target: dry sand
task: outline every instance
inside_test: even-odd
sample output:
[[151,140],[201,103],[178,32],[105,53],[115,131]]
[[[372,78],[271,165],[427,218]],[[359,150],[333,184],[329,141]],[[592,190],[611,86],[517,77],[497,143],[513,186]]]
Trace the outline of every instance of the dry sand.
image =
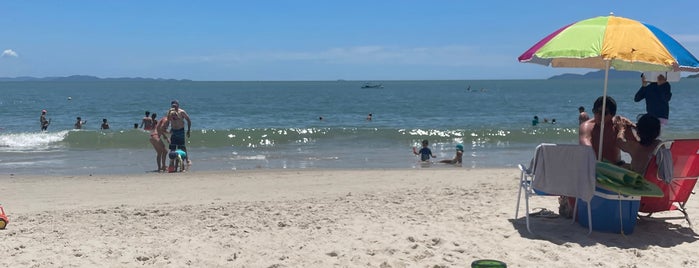
[[[0,175],[0,200],[12,222],[1,232],[0,263],[4,267],[379,267],[470,267],[471,262],[478,259],[497,259],[505,262],[511,267],[699,267],[699,238],[684,220],[676,219],[639,220],[633,234],[625,235],[597,232],[587,235],[587,229],[563,219],[534,218],[534,234],[527,233],[522,211],[518,219],[514,219],[519,171],[515,169],[426,169],[401,170],[262,170],[213,173],[155,174],[108,176],[44,176]],[[556,211],[557,201],[550,197],[533,198],[532,207],[545,207]],[[699,197],[689,201],[690,218],[699,224]],[[667,213],[658,216],[675,216],[679,213]]]

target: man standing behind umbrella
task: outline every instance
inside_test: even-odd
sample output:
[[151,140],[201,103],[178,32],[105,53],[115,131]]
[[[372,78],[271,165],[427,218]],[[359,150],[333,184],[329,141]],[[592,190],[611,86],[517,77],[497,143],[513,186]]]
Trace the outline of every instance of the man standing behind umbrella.
[[657,78],[657,82],[648,83],[646,80],[644,75],[641,76],[642,86],[635,95],[634,101],[638,102],[644,99],[646,100],[646,112],[649,114],[654,116],[659,119],[662,125],[666,125],[669,117],[669,102],[672,96],[671,87],[664,75],[660,74]]

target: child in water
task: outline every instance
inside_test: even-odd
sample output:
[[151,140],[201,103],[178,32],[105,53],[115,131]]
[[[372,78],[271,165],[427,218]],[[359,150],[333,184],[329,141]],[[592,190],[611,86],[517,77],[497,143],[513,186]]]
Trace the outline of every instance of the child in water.
[[170,162],[168,169],[170,173],[179,171],[182,172],[186,171],[186,167],[185,162],[187,159],[187,154],[183,150],[178,148],[177,150],[171,150],[168,155]]
[[428,148],[429,143],[426,139],[422,141],[422,147],[418,152],[416,148],[417,147],[413,147],[413,153],[416,155],[420,155],[421,161],[429,161],[430,157],[435,158],[435,157],[432,153],[430,148]]

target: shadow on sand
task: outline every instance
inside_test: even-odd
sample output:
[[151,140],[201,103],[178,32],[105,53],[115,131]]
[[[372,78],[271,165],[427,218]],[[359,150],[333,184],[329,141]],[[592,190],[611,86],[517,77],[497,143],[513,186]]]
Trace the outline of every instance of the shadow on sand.
[[[699,236],[693,229],[679,224],[668,222],[662,219],[651,218],[643,217],[637,220],[633,233],[629,234],[609,233],[594,231],[588,236],[588,229],[582,226],[576,222],[572,223],[571,219],[557,218],[530,217],[530,226],[533,233],[531,233],[527,230],[525,217],[521,217],[517,219],[509,219],[513,226],[519,233],[521,237],[530,239],[541,240],[545,240],[560,245],[566,243],[575,243],[581,246],[592,246],[597,244],[601,244],[610,247],[616,247],[624,249],[637,248],[644,249],[650,246],[669,247],[675,246],[684,243],[691,243],[699,240]],[[686,222],[681,222],[686,225]]]

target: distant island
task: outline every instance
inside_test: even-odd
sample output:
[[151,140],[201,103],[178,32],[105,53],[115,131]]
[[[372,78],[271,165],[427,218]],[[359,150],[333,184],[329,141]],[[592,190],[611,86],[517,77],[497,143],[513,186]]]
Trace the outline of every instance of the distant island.
[[13,81],[11,82],[24,81],[58,81],[79,82],[102,81],[172,81],[176,81],[180,82],[185,81],[193,81],[186,79],[173,79],[153,78],[131,77],[109,78],[100,78],[95,76],[83,75],[71,75],[73,76],[53,77],[45,77],[41,78],[25,76],[12,78],[8,77],[0,77],[0,82],[6,82]]
[[[594,71],[583,74],[563,74],[550,77],[549,80],[562,80],[585,79],[604,79],[605,74],[604,70],[597,70],[599,71]],[[640,79],[640,71],[618,71],[613,69],[609,69],[609,79]],[[699,74],[696,74],[685,77],[688,78],[699,78]]]
[[[605,74],[605,70],[599,70],[597,71],[589,72],[585,74],[563,74],[550,77],[549,80],[555,80],[578,79],[604,79]],[[639,79],[641,72],[635,71],[618,71],[610,68],[609,73],[609,79]]]

